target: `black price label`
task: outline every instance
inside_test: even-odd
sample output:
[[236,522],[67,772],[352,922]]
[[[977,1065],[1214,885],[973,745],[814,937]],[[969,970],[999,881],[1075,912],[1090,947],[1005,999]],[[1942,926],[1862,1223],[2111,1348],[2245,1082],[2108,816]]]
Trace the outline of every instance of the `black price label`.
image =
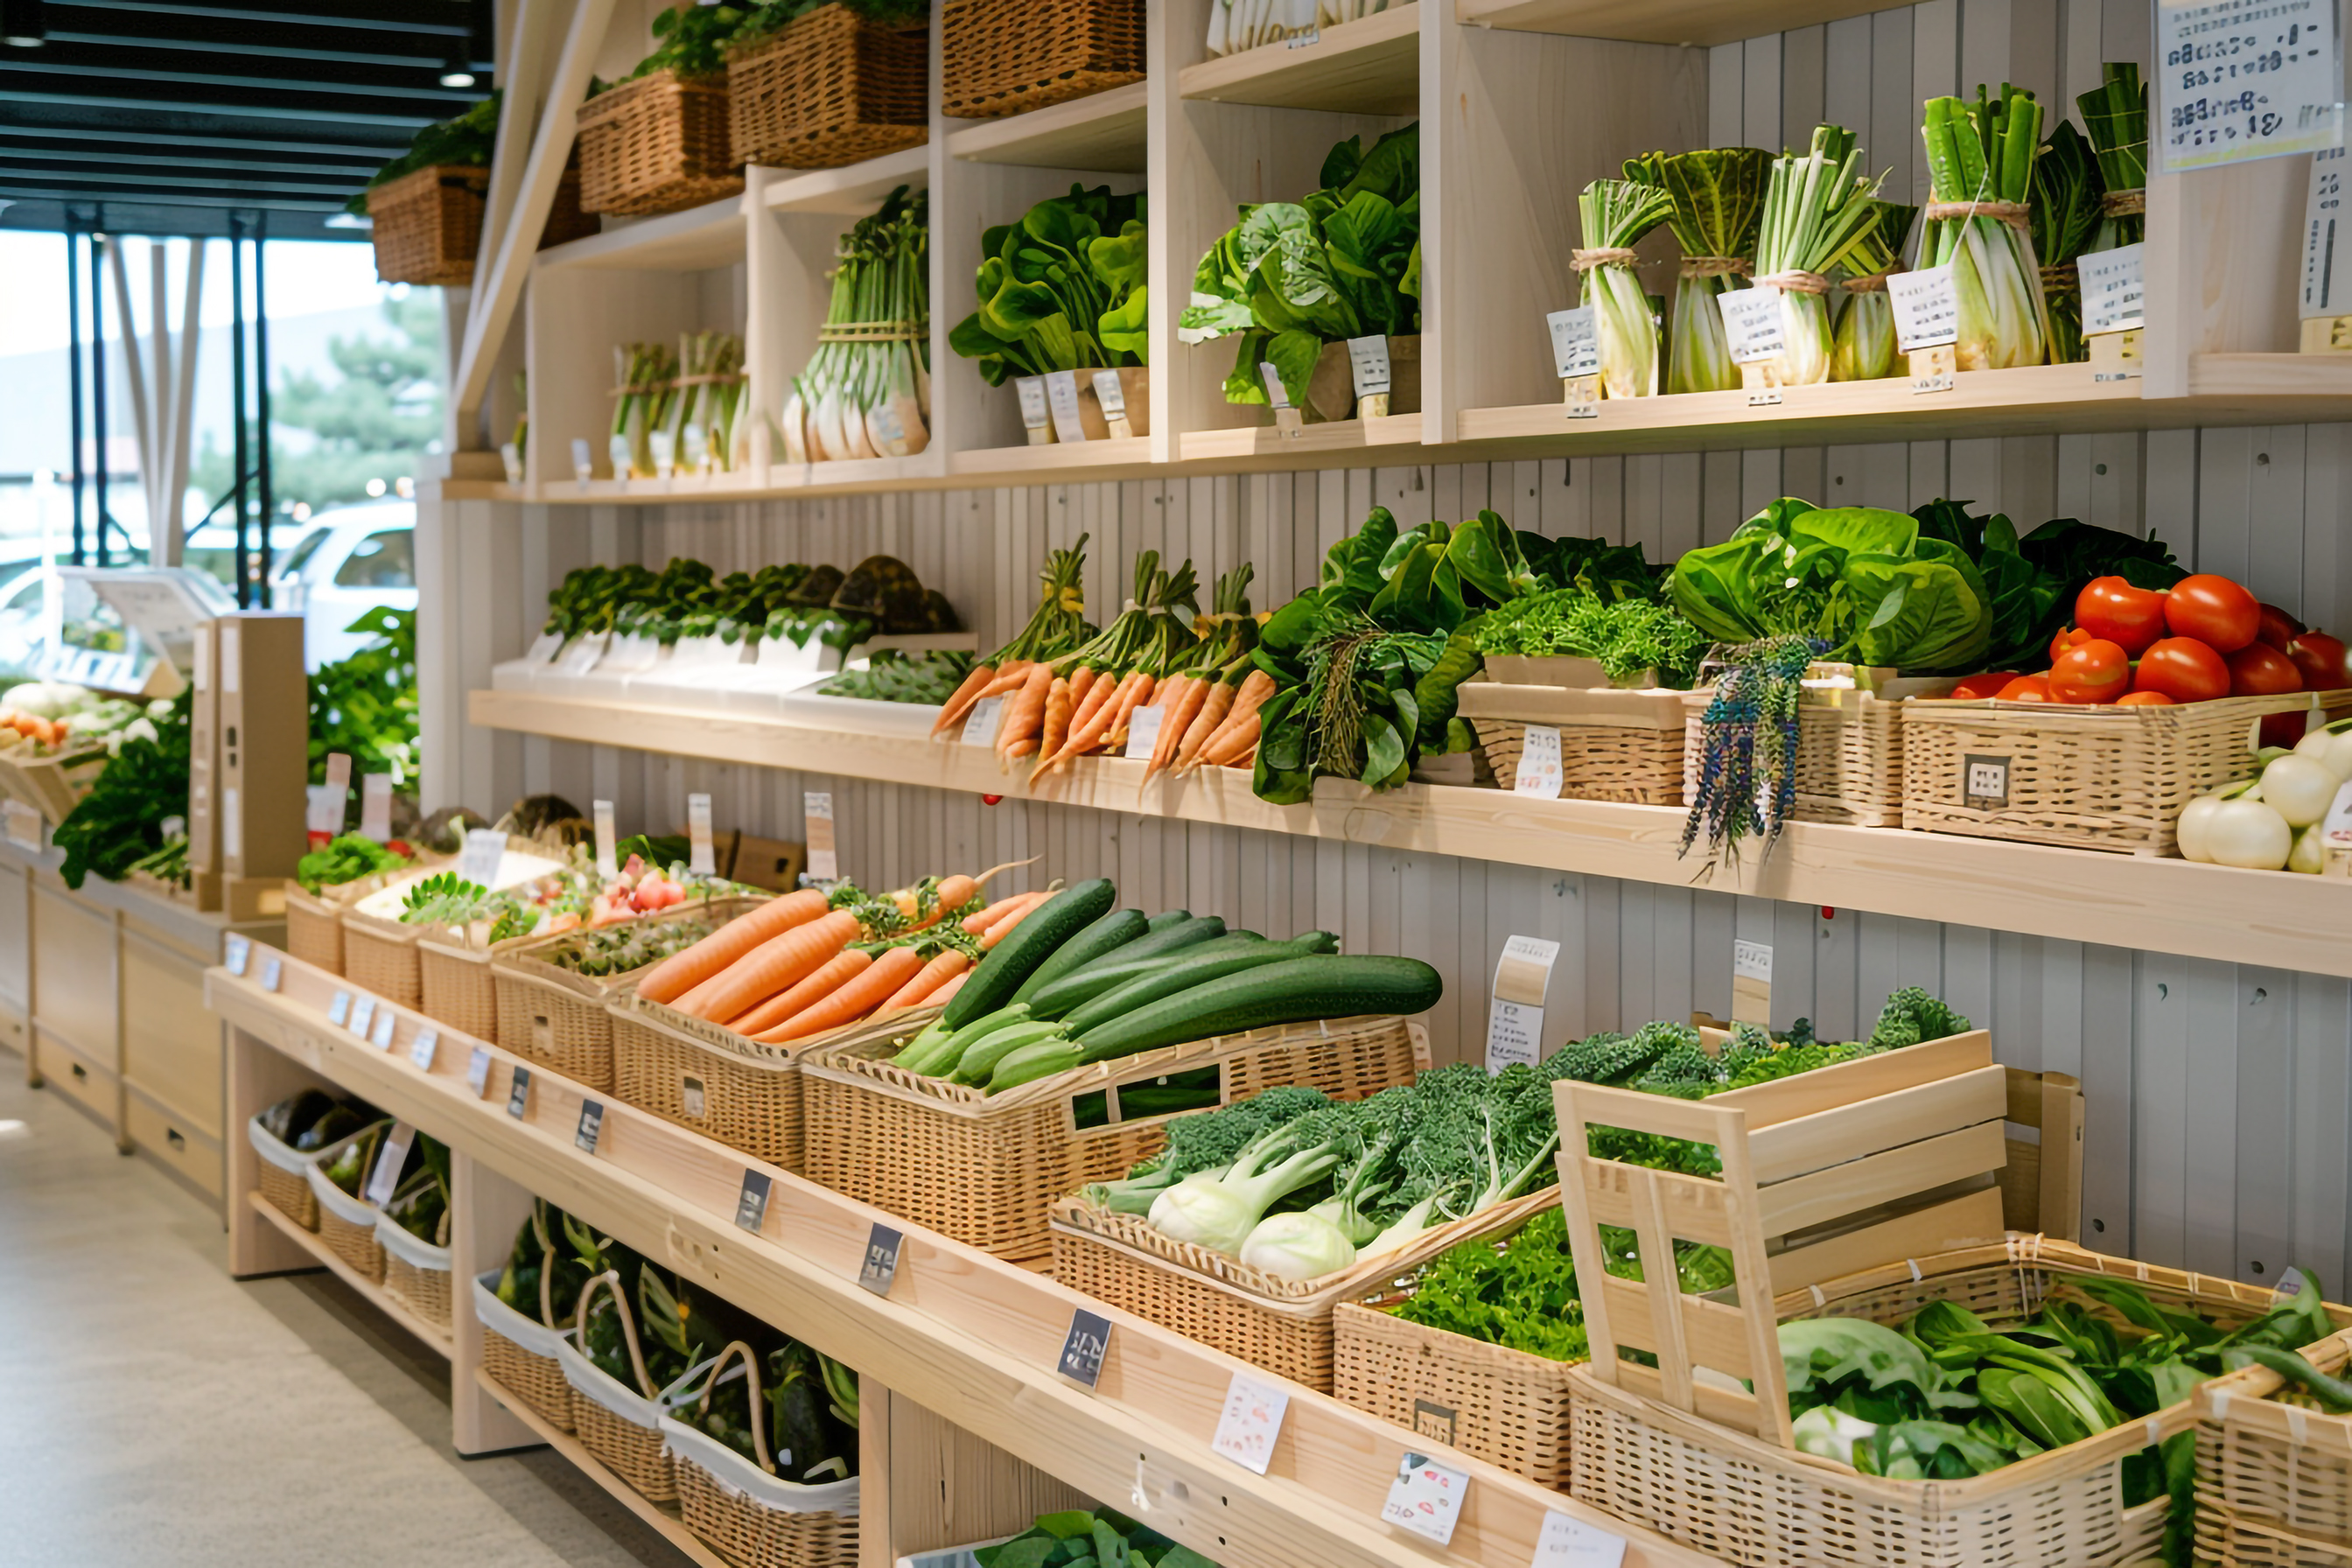
[[740,1227],[755,1234],[761,1230],[772,1189],[772,1178],[765,1173],[747,1169],[744,1173],[734,1223]]
[[507,1109],[510,1117],[520,1120],[524,1117],[528,1107],[530,1076],[530,1069],[518,1066],[513,1070]]
[[887,1297],[895,1281],[903,1241],[902,1232],[877,1223],[872,1228],[860,1268],[857,1283],[877,1296]]
[[600,1136],[604,1108],[601,1103],[592,1100],[583,1100],[575,1133],[575,1144],[585,1152],[594,1155]]
[[1056,1369],[1064,1375],[1093,1391],[1097,1385],[1107,1352],[1111,1325],[1107,1318],[1081,1309],[1074,1310]]

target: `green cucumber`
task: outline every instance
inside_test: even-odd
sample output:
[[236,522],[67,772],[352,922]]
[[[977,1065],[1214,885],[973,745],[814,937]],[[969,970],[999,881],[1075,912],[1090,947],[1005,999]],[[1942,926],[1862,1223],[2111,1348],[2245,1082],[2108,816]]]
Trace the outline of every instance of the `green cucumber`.
[[1037,1016],[1061,1016],[1095,997],[1141,974],[1159,972],[1173,963],[1265,944],[1266,939],[1255,931],[1231,932],[1177,949],[1130,958],[1122,952],[1114,952],[1109,959],[1065,974],[1041,989],[1029,999]]
[[1117,951],[1115,961],[1123,963],[1169,952],[1223,936],[1226,929],[1223,919],[1215,916],[1188,917],[1151,931]]
[[1149,931],[1154,933],[1192,918],[1189,910],[1176,909],[1162,911],[1150,917],[1147,923]]
[[1434,1005],[1444,994],[1441,977],[1429,964],[1404,957],[1317,955],[1287,960],[1191,987],[1098,1025],[1077,1037],[1085,1061],[1103,1060],[1158,1047],[1286,1023],[1338,1016],[1418,1014]]
[[1039,988],[1060,975],[1084,965],[1146,935],[1150,924],[1141,910],[1130,908],[1115,910],[1076,933],[1036,967],[1014,992],[1013,1000],[1025,1003]]
[[890,1058],[890,1063],[919,1073],[934,1074],[940,1069],[932,1064],[941,1062],[950,1065],[957,1059],[958,1048],[952,1042],[953,1031],[947,1028],[942,1019],[935,1018]]
[[956,1065],[951,1080],[967,1084],[978,1084],[987,1082],[998,1063],[1013,1051],[1020,1047],[1062,1037],[1066,1034],[1061,1025],[1052,1021],[1032,1020],[995,1032],[966,1051]]
[[945,1076],[953,1071],[965,1053],[996,1034],[1032,1021],[1032,1010],[1025,1005],[1016,1004],[975,1020],[945,1037],[915,1069],[935,1076]]
[[1065,1037],[1035,1043],[1010,1053],[999,1061],[986,1086],[986,1093],[992,1094],[1084,1065],[1084,1058],[1075,1042]]
[[1338,942],[1331,933],[1318,931],[1281,942],[1263,942],[1195,959],[1188,949],[1169,964],[1140,974],[1097,995],[1063,1016],[1063,1024],[1074,1037],[1132,1010],[1201,984],[1294,958],[1337,952]]
[[1074,884],[1035,908],[974,967],[941,1015],[952,1029],[1005,1005],[1030,973],[1066,942],[1109,911],[1116,896],[1115,885],[1105,878]]

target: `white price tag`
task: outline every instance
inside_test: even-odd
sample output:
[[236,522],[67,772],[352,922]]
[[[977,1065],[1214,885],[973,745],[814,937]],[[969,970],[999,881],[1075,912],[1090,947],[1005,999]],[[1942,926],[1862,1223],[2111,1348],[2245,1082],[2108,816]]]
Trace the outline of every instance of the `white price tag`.
[[350,1010],[349,1026],[352,1033],[363,1037],[367,1036],[377,1013],[377,999],[372,995],[362,995],[355,998]]
[[1391,372],[1388,342],[1385,335],[1377,334],[1346,340],[1353,389],[1359,398],[1390,392],[1391,388]]
[[608,881],[617,878],[615,815],[614,802],[596,799],[592,805],[595,851],[595,867],[599,876]]
[[1156,704],[1135,709],[1129,715],[1128,736],[1123,754],[1126,758],[1149,760],[1156,748],[1165,713],[1164,705]]
[[690,794],[688,800],[688,808],[690,852],[688,869],[690,874],[707,876],[715,875],[715,859],[713,852],[710,796],[707,794]]
[[1896,329],[1899,349],[1905,353],[1958,342],[1958,300],[1949,265],[1889,274],[1886,279],[1886,289]]
[[1125,417],[1124,387],[1117,369],[1095,369],[1090,379],[1100,409],[1108,421]]
[[1621,1568],[1627,1544],[1626,1539],[1592,1525],[1583,1523],[1557,1511],[1548,1510],[1530,1568]]
[[601,632],[578,637],[572,640],[564,651],[558,666],[560,673],[576,677],[590,674],[601,661],[610,641],[610,634]]
[[1265,360],[1259,365],[1260,377],[1267,391],[1272,407],[1278,411],[1290,409],[1292,405],[1280,373],[1271,360]]
[[2340,147],[2323,150],[2315,154],[2309,182],[2305,219],[2305,246],[2299,300],[2299,316],[2305,319],[2332,317],[2352,313],[2352,235],[2343,230],[2347,152]]
[[1000,695],[979,700],[969,711],[961,731],[961,744],[992,749],[998,734],[1006,698]]
[[421,1070],[430,1072],[434,1067],[437,1053],[437,1028],[427,1026],[420,1031],[411,1044],[408,1054],[412,1063]]
[[1380,1514],[1383,1521],[1407,1529],[1442,1545],[1450,1542],[1469,1482],[1467,1475],[1417,1453],[1405,1452]]
[[391,1201],[396,1192],[400,1174],[413,1144],[415,1130],[404,1123],[396,1122],[385,1136],[363,1194],[367,1201],[379,1208]]
[[468,1087],[478,1099],[486,1094],[492,1061],[488,1047],[478,1046],[472,1048],[468,1059],[467,1079]]
[[265,958],[261,973],[261,984],[266,992],[275,993],[278,990],[282,974],[282,963],[280,959],[274,954]]
[[339,1026],[343,1026],[351,1016],[352,996],[348,991],[337,990],[331,999],[327,1016],[331,1023]]
[[488,888],[495,888],[499,868],[506,848],[506,834],[495,828],[476,828],[467,830],[457,873],[462,879]]
[[1490,1074],[1515,1063],[1534,1064],[1541,1056],[1544,1011],[1551,973],[1559,953],[1559,942],[1515,934],[1506,939],[1492,984],[1486,1062]]
[[499,450],[503,468],[508,482],[513,486],[524,483],[526,472],[522,449],[512,441],[501,444]]
[[1781,359],[1786,352],[1781,300],[1778,290],[1759,288],[1730,290],[1716,297],[1726,326],[1731,360],[1738,364],[1769,363]]
[[1738,940],[1734,942],[1733,973],[1735,979],[1758,980],[1769,984],[1772,978],[1773,950],[1769,944],[1746,940]]
[[1546,318],[1559,376],[1564,380],[1600,374],[1600,355],[1594,307],[1584,306],[1549,313]]
[[838,879],[840,873],[835,844],[835,826],[832,795],[828,792],[809,792],[804,795],[804,842],[808,876],[816,880],[828,881]]
[[242,977],[247,973],[250,957],[250,940],[243,936],[232,934],[226,938],[225,943],[225,965],[232,975]]
[[387,1006],[378,1013],[369,1035],[371,1043],[377,1050],[389,1051],[394,1045],[398,1016]]
[[2084,254],[2076,260],[2082,297],[2082,331],[2087,336],[2145,328],[2143,269],[2144,244],[2135,244],[2105,251]]
[[1212,1443],[1213,1449],[1260,1476],[1265,1475],[1286,1410],[1289,1394],[1280,1384],[1243,1373],[1234,1374]]
[[756,1235],[761,1230],[772,1184],[772,1178],[765,1173],[747,1169],[743,1174],[734,1222],[738,1226]]
[[1048,405],[1057,441],[1066,444],[1080,443],[1087,439],[1079,406],[1077,384],[1075,371],[1059,371],[1047,374],[1045,379]]
[[2172,173],[2340,146],[2342,107],[2336,0],[2157,0],[2154,57],[2157,66],[2150,119],[2160,160],[2151,172]]
[[1518,794],[1550,799],[1559,799],[1564,782],[1560,732],[1556,727],[1530,724],[1525,727],[1522,751],[1518,760],[1513,788]]
[[593,478],[593,447],[586,437],[575,437],[570,442],[575,480],[583,489]]
[[346,795],[342,788],[331,783],[306,786],[306,832],[312,834],[332,837],[341,833],[346,807]]
[[393,794],[393,779],[389,773],[369,773],[362,776],[360,834],[380,844],[392,837],[391,811]]
[[1024,428],[1034,432],[1046,428],[1049,417],[1047,395],[1044,377],[1025,377],[1016,379],[1015,385]]

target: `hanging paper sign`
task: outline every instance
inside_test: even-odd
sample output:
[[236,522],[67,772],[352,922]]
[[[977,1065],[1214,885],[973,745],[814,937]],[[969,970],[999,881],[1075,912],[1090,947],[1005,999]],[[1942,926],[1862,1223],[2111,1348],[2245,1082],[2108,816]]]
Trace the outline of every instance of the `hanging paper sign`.
[[380,844],[392,837],[391,816],[394,781],[389,773],[369,773],[362,776],[360,834]]
[[690,794],[688,800],[690,854],[688,868],[689,874],[708,877],[715,874],[715,862],[712,839],[712,819],[710,796],[707,794]]
[[1443,1545],[1450,1542],[1469,1482],[1466,1473],[1438,1463],[1426,1456],[1407,1452],[1402,1458],[1380,1514],[1382,1520]]
[[833,881],[840,876],[835,845],[835,826],[831,792],[806,792],[804,795],[804,844],[808,877],[818,881]]
[[2151,119],[2162,173],[2169,174],[2341,146],[2342,99],[2335,0],[2158,0],[2156,9],[2156,80]]
[[2342,232],[2347,153],[2341,147],[2324,150],[2315,154],[2310,174],[2305,218],[2305,243],[2299,300],[2299,316],[2306,320],[2352,314],[2352,235]]
[[1540,1058],[1544,1009],[1551,972],[1559,952],[1559,942],[1514,934],[1507,939],[1497,963],[1490,998],[1490,1015],[1486,1059],[1490,1074],[1515,1063],[1532,1064]]
[[1261,1476],[1266,1473],[1286,1410],[1289,1394],[1276,1383],[1238,1372],[1233,1376],[1212,1445],[1213,1450]]

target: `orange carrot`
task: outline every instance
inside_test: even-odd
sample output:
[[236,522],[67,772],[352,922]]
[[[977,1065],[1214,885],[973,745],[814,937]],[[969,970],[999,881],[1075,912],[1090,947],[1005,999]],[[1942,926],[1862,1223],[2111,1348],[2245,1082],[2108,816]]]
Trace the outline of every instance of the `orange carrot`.
[[1041,905],[1053,895],[1042,891],[1024,896],[1024,900],[998,923],[989,928],[980,943],[983,950],[992,949],[1007,937],[1027,914]]
[[1024,893],[1009,895],[989,905],[961,921],[962,928],[969,935],[982,935],[989,927],[1003,918],[1029,895]]
[[779,1026],[856,977],[875,961],[871,955],[857,948],[845,948],[807,977],[780,994],[760,1003],[740,1017],[723,1026],[740,1034],[754,1036]]
[[1219,739],[1204,749],[1202,760],[1210,765],[1222,766],[1232,765],[1242,757],[1254,752],[1260,737],[1261,721],[1254,711],[1237,725],[1229,725]]
[[946,721],[950,725],[962,719],[978,701],[992,696],[1003,696],[1019,689],[1032,667],[1031,661],[1009,660],[996,668],[992,679],[975,690],[961,693],[964,703],[960,710],[951,705],[945,710]]
[[978,692],[993,679],[997,673],[995,667],[984,662],[975,666],[945,703],[931,732],[934,736],[945,733],[978,699]]
[[1073,705],[1069,682],[1056,677],[1050,687],[1045,712],[1044,726],[1038,753],[1041,759],[1049,757],[1056,752],[1067,734]]
[[1237,685],[1219,680],[1208,693],[1205,700],[1187,728],[1175,757],[1174,771],[1181,773],[1190,771],[1196,764],[1199,754],[1230,710],[1237,690]]
[[1108,754],[1121,754],[1127,741],[1134,713],[1142,707],[1150,704],[1158,691],[1158,685],[1154,678],[1147,675],[1133,684],[1133,689],[1119,697],[1110,727],[1104,736],[1099,749]]
[[812,888],[770,900],[723,926],[701,941],[656,965],[638,982],[638,994],[650,1001],[673,1004],[699,984],[715,976],[764,942],[825,914],[826,894]]
[[968,969],[951,977],[925,998],[925,1005],[943,1005],[958,992],[971,976],[971,971]]
[[1097,680],[1098,673],[1092,666],[1081,665],[1072,672],[1069,680],[1073,714],[1077,711]]
[[1253,670],[1241,685],[1225,719],[1217,731],[1212,733],[1203,748],[1202,761],[1211,761],[1209,754],[1244,725],[1275,692],[1276,684],[1272,677],[1261,670]]
[[1008,763],[1028,757],[1038,751],[1038,741],[1032,736],[1014,742],[1003,753],[1003,759]]
[[1035,857],[1022,861],[1003,863],[991,868],[976,877],[955,873],[938,881],[930,913],[919,916],[918,894],[912,889],[891,895],[893,901],[909,921],[908,931],[924,931],[973,900],[999,873],[1034,864]]
[[1163,708],[1161,721],[1147,769],[1146,781],[1171,762],[1197,694],[1204,696],[1202,678],[1186,674],[1175,677],[1155,693]]
[[1003,755],[1025,754],[1013,752],[1011,748],[1022,742],[1034,740],[1042,730],[1046,698],[1053,677],[1051,666],[1042,662],[1033,665],[1020,689],[1008,699],[999,728],[995,749]]
[[948,948],[933,957],[903,986],[884,1003],[882,1012],[920,1005],[929,993],[967,968],[971,961],[959,949]]
[[[1127,703],[1128,695],[1140,689],[1151,678],[1139,671],[1118,682],[1113,694],[1096,709],[1091,716],[1084,720],[1075,720],[1062,748],[1047,763],[1045,771],[1049,772],[1065,764],[1071,758],[1098,747],[1108,736]],[[1097,689],[1106,683],[1097,681]]]
[[1071,729],[1073,732],[1089,724],[1110,703],[1123,682],[1110,676],[1108,671],[1097,671],[1083,700],[1074,700],[1074,710],[1071,721]]
[[857,917],[849,910],[835,910],[807,925],[797,927],[773,938],[730,966],[694,1015],[708,1019],[732,1018],[809,976],[861,933]]
[[801,1011],[787,1022],[755,1037],[765,1043],[779,1043],[803,1038],[866,1018],[924,967],[924,961],[913,946],[902,946],[887,949],[866,971],[813,1005]]

